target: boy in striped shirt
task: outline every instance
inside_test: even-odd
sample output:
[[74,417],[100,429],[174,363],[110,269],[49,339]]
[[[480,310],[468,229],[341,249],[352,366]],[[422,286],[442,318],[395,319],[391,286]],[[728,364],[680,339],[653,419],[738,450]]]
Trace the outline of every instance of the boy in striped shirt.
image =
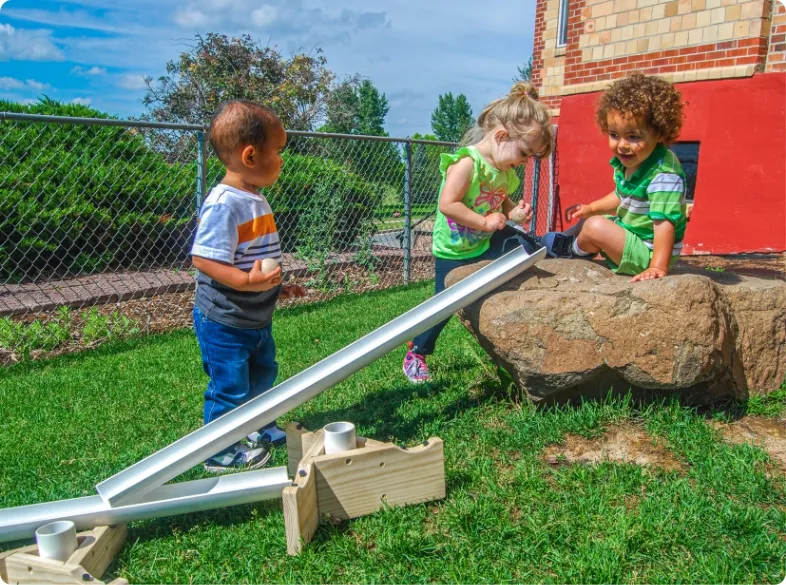
[[[226,168],[226,173],[220,184],[213,188],[202,205],[192,251],[193,265],[198,271],[194,311],[194,328],[201,352],[203,368],[209,379],[204,396],[204,424],[208,423],[238,406],[272,388],[277,375],[276,349],[272,333],[272,317],[278,298],[303,295],[304,291],[298,286],[281,285],[281,266],[267,273],[262,272],[262,260],[266,258],[281,259],[281,246],[271,208],[259,189],[273,185],[279,177],[283,163],[281,156],[287,137],[281,122],[272,110],[247,100],[233,100],[220,105],[211,122],[209,130],[210,144]],[[204,462],[206,470],[218,473],[235,468],[254,469],[264,466],[271,457],[266,444],[279,444],[285,440],[285,433],[273,423]]]
[[615,190],[604,197],[589,204],[578,204],[566,210],[566,220],[580,219],[580,223],[563,233],[552,232],[543,236],[543,242],[552,257],[592,257],[601,252],[614,273],[633,275],[632,282],[665,277],[680,254],[686,225],[685,176],[678,158],[666,147],[678,137],[683,118],[681,96],[671,84],[657,77],[634,74],[611,84],[601,97],[595,120],[608,138],[613,157],[610,162],[614,170]]

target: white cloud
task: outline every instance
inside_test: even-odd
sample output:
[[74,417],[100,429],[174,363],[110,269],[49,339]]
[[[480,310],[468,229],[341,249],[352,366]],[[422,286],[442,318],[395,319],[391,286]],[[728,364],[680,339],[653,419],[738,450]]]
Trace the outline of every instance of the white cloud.
[[39,82],[31,79],[27,79],[26,84],[28,88],[39,91],[46,89],[50,87],[50,85],[45,83]]
[[81,10],[69,10],[61,8],[57,11],[38,9],[17,9],[12,11],[9,16],[21,20],[57,27],[63,27],[119,34],[143,34],[147,28],[142,22],[133,23],[133,16],[139,16],[139,12],[123,12],[114,10],[115,6],[107,5],[98,13]]
[[75,66],[70,73],[74,75],[83,76],[99,76],[107,74],[107,69],[102,67],[94,66],[88,69],[81,66]]
[[273,6],[265,5],[252,11],[251,16],[251,22],[256,26],[262,28],[274,22],[277,15],[276,9]]
[[[94,67],[108,71],[103,75],[70,78],[76,95],[89,95],[101,85],[101,92],[94,95],[92,105],[121,116],[136,115],[143,109],[139,99],[144,92],[141,72],[156,77],[165,73],[165,64],[194,47],[194,33],[211,31],[232,37],[247,33],[262,45],[270,43],[287,56],[295,52],[310,53],[321,47],[328,60],[327,66],[341,78],[358,73],[372,80],[379,90],[387,94],[390,106],[385,129],[393,136],[430,132],[430,116],[440,93],[466,94],[476,115],[487,103],[509,91],[517,67],[525,63],[532,50],[535,4],[529,1],[513,3],[508,0],[484,0],[482,11],[474,0],[454,0],[449,11],[440,3],[421,0],[399,0],[395,2],[370,2],[366,0],[253,0],[137,0],[121,3],[116,0],[64,0],[40,2],[29,0],[28,5],[42,7],[24,9],[13,0],[3,8],[3,14],[46,30],[14,29],[0,24],[0,60],[49,52],[62,61],[64,52],[71,66],[78,65],[83,73]],[[34,65],[15,76],[48,79],[49,70]],[[32,89],[7,90],[21,97],[29,97]],[[44,49],[31,49],[30,37],[42,42]],[[79,89],[89,81],[91,89]]]
[[8,77],[0,77],[0,89],[6,90],[15,89],[20,89],[26,87],[23,81],[15,79]]
[[89,106],[92,102],[92,98],[80,97],[76,97],[70,102],[72,103],[85,106]]
[[9,60],[50,61],[62,61],[64,57],[63,53],[54,43],[51,37],[51,31],[40,29],[16,29],[10,25],[0,24],[0,61]]
[[244,26],[248,26],[249,22],[253,27],[263,28],[273,23],[276,19],[277,11],[274,6],[257,1],[237,0],[197,0],[186,5],[186,7],[175,12],[174,21],[181,27],[185,29],[201,29],[207,26],[219,26],[229,24]]
[[175,22],[181,27],[187,29],[198,29],[206,26],[209,22],[208,16],[202,11],[192,7],[187,8],[176,12],[174,16]]
[[192,0],[172,14],[173,21],[184,30],[205,32],[205,28],[230,34],[248,33],[255,37],[263,33],[275,35],[274,42],[286,41],[297,46],[304,44],[312,46],[327,41],[348,42],[354,32],[389,26],[385,11],[368,11],[364,5],[354,9],[331,5],[327,9],[307,0]]
[[147,86],[144,80],[144,75],[128,73],[121,76],[116,81],[115,85],[124,89],[133,90],[147,89]]
[[0,77],[0,89],[5,90],[13,90],[28,89],[38,91],[46,89],[50,87],[48,84],[31,79],[23,80],[7,77]]

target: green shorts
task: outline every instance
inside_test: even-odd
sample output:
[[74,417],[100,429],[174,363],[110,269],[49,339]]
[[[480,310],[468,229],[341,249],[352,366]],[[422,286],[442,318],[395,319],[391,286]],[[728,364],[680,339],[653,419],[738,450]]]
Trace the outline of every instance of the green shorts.
[[[626,230],[626,235],[622,258],[620,265],[616,265],[605,253],[601,252],[610,268],[614,273],[623,274],[634,276],[639,274],[649,268],[653,252],[644,242],[641,238],[631,232]],[[670,270],[679,257],[677,256],[672,256],[668,266]]]

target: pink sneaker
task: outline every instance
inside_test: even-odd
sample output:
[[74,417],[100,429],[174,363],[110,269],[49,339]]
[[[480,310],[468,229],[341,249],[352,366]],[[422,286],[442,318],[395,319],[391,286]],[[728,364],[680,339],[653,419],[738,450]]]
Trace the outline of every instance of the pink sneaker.
[[414,383],[420,383],[427,382],[430,378],[428,368],[425,359],[423,355],[408,351],[404,359],[403,366],[403,371],[410,381]]

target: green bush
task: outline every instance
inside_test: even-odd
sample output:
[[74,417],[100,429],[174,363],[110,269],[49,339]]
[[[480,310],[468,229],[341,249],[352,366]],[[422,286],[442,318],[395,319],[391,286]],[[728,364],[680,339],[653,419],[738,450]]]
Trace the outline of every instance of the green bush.
[[358,236],[371,221],[374,208],[380,204],[383,193],[383,187],[368,182],[331,160],[301,155],[284,153],[285,165],[280,180],[265,192],[276,217],[276,221],[285,251],[291,251],[303,248],[326,250],[334,252],[345,250],[353,245]]
[[[173,140],[172,132],[141,131],[125,128],[21,122],[5,122],[0,140],[0,281],[8,282],[98,272],[110,269],[181,266],[188,256],[196,223],[196,161],[169,156],[165,146]],[[285,167],[279,182],[265,193],[271,203],[286,252],[313,242],[315,226],[325,223],[335,226],[326,236],[319,236],[321,246],[334,252],[351,246],[369,219],[375,205],[380,205],[384,186],[374,184],[331,159],[285,152]],[[0,111],[108,119],[107,115],[87,107],[48,100],[25,106],[0,100]],[[207,172],[208,188],[220,180],[224,171],[216,157],[209,157]],[[180,143],[193,142],[193,135],[183,134]]]
[[19,351],[25,356],[34,350],[52,350],[68,341],[71,336],[70,329],[72,325],[72,318],[70,309],[66,307],[61,307],[55,318],[47,322],[43,322],[37,319],[28,324],[20,321],[15,321],[9,318],[0,318],[0,348],[12,351]]
[[[0,277],[4,281],[35,280],[43,276],[77,274],[130,266],[170,265],[183,258],[190,239],[194,220],[194,200],[196,164],[169,164],[149,147],[148,140],[136,131],[120,127],[107,127],[14,121],[4,123],[0,146]],[[39,103],[27,106],[0,100],[0,111],[78,117],[109,118],[104,114],[86,107],[44,99]]]

